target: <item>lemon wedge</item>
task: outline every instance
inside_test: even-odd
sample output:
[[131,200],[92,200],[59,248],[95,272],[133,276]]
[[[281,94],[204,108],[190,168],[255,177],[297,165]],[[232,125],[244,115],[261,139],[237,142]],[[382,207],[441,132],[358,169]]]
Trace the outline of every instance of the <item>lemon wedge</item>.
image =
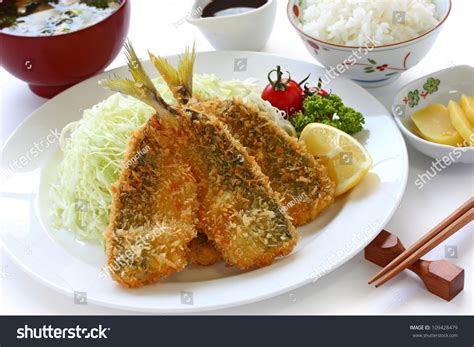
[[300,140],[304,143],[311,154],[319,156],[326,157],[326,163],[329,170],[329,176],[335,180],[337,184],[336,189],[336,196],[343,194],[358,184],[367,173],[371,167],[372,163],[372,158],[368,152],[356,139],[344,132],[334,127],[319,123],[311,123],[304,128],[300,136]]

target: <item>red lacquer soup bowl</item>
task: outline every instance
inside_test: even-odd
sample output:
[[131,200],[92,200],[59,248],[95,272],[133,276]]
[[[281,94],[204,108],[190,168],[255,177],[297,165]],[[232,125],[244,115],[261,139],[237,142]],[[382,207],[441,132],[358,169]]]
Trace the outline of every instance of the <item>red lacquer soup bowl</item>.
[[101,71],[112,62],[120,51],[128,32],[130,17],[130,7],[129,0],[122,0],[116,11],[98,23],[80,30],[53,36],[38,36],[34,37],[13,35],[0,32],[0,61],[3,67],[14,76],[28,83],[31,90],[38,95],[49,98],[77,83]]

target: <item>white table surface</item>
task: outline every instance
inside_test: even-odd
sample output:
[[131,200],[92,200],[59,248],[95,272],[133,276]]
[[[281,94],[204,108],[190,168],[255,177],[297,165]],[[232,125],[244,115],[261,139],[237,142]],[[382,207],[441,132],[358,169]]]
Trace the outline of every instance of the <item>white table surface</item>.
[[[444,315],[473,314],[474,223],[471,223],[425,257],[435,259],[445,258],[445,245],[457,247],[457,259],[450,259],[465,269],[465,288],[454,300],[447,302],[427,292],[421,282],[410,273],[403,273],[379,290],[367,285],[367,281],[379,268],[363,259],[363,253],[359,254],[340,268],[317,281],[286,294],[261,302],[224,310],[209,312],[215,314],[324,314],[347,315],[370,314]],[[474,166],[462,164],[452,165],[434,177],[420,192],[414,183],[418,175],[430,168],[432,160],[408,147],[410,166],[407,187],[400,207],[386,228],[398,235],[406,246],[412,243],[468,198],[474,195]],[[164,55],[180,53],[184,45],[189,44],[196,40],[198,52],[213,49],[197,29],[189,24],[175,25],[190,11],[192,0],[164,1],[133,0],[131,26],[129,34],[140,57],[145,57],[147,48]],[[135,314],[130,312],[111,309],[93,305],[74,305],[73,300],[53,291],[31,278],[12,262],[0,247],[0,314]],[[389,109],[394,94],[404,84],[423,75],[453,65],[474,63],[474,43],[470,36],[474,9],[474,2],[469,0],[454,0],[453,10],[430,53],[415,67],[405,73],[392,85],[368,90]],[[30,92],[26,84],[10,75],[0,67],[0,147],[4,144],[9,135],[25,117],[46,101]],[[264,51],[283,55],[293,58],[314,62],[287,20],[284,0],[278,0],[279,6],[276,25]],[[124,64],[124,57],[121,53],[109,68],[113,68]]]

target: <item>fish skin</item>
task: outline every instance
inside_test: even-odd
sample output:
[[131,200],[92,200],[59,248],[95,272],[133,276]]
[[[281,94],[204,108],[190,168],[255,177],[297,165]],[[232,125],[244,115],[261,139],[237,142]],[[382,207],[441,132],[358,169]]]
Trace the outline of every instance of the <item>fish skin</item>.
[[198,183],[198,199],[200,203],[198,228],[204,232],[213,243],[228,264],[244,269],[263,266],[271,264],[276,257],[287,255],[292,251],[299,239],[299,235],[281,205],[279,195],[272,190],[267,176],[262,173],[259,166],[246,150],[230,133],[224,125],[214,116],[198,112],[191,107],[184,106],[183,110],[191,121],[189,137],[192,144],[188,148],[188,159],[191,164]]
[[[118,181],[113,187],[113,198],[109,223],[104,233],[107,253],[107,267],[113,278],[123,286],[138,287],[155,282],[173,273],[180,271],[186,266],[190,242],[197,237],[198,230],[202,230],[220,252],[227,263],[244,269],[271,264],[276,257],[289,254],[297,243],[299,235],[282,207],[278,194],[272,191],[268,178],[261,171],[255,160],[216,117],[182,105],[174,106],[167,105],[151,83],[135,53],[131,44],[127,42],[126,48],[129,68],[135,81],[120,79],[105,80],[100,83],[110,89],[134,96],[155,108],[156,112],[145,125],[134,133],[128,147],[125,162]],[[181,76],[189,87],[195,50],[180,63]],[[138,161],[131,160],[144,148],[149,148]]]
[[272,189],[280,194],[283,206],[296,226],[304,225],[313,220],[333,202],[335,197],[335,184],[328,175],[327,169],[320,158],[316,158],[307,151],[304,145],[289,135],[270,119],[267,113],[259,110],[256,106],[247,104],[237,98],[222,100],[215,98],[206,101],[200,100],[199,96],[193,96],[192,89],[192,78],[195,56],[194,48],[191,52],[187,49],[181,60],[177,70],[164,58],[156,56],[149,52],[150,59],[162,76],[178,102],[184,105],[190,106],[194,109],[214,116],[225,125],[233,137],[239,141],[259,165],[263,173],[269,177]]
[[263,173],[268,176],[272,189],[280,194],[283,205],[296,226],[303,225],[313,220],[334,201],[335,193],[335,184],[328,175],[327,169],[322,163],[320,158],[316,158],[309,153],[303,144],[298,142],[296,138],[291,137],[269,118],[267,114],[254,106],[245,104],[242,100],[236,98],[222,101],[216,98],[209,101],[194,102],[194,107],[206,113],[214,114],[221,122],[225,124],[230,132],[247,150],[250,155],[255,158]]
[[[242,145],[235,140],[217,118],[188,109],[177,108],[172,114],[156,114],[141,128],[132,135],[125,161],[130,162],[134,156],[145,148],[149,148],[142,158],[122,170],[119,180],[114,186],[110,222],[104,234],[107,247],[107,266],[113,278],[123,286],[138,287],[155,282],[171,274],[183,270],[187,264],[188,245],[197,236],[197,228],[203,231],[219,251],[227,263],[244,269],[269,265],[277,257],[289,254],[297,243],[298,235],[286,214],[282,211],[278,195],[272,191],[266,176],[262,174],[258,166]],[[136,255],[133,246],[142,245],[143,238],[145,247]]]
[[113,194],[109,224],[104,232],[107,254],[107,272],[122,286],[135,288],[155,282],[171,274],[182,270],[187,264],[188,245],[197,235],[196,225],[197,221],[196,217],[199,206],[197,199],[197,185],[190,166],[181,155],[180,148],[187,143],[186,134],[182,130],[177,116],[166,113],[153,115],[145,125],[134,132],[128,146],[124,167],[117,182],[112,186]]

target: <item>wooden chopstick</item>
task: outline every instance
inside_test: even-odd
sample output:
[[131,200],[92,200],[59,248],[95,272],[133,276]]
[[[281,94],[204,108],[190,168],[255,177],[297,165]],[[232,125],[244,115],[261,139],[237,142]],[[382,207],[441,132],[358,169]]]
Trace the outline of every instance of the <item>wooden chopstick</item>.
[[452,213],[421,238],[414,244],[408,248],[374,276],[367,284],[371,284],[378,279],[396,267],[406,259],[413,253],[427,242],[438,234],[448,226],[458,219],[466,212],[471,208],[474,207],[474,198],[471,198],[468,200]]
[[377,288],[394,277],[405,269],[409,267],[413,264],[424,255],[430,251],[474,219],[474,207],[472,207],[460,217],[430,240],[414,252],[407,258],[394,268],[385,275],[376,285]]

